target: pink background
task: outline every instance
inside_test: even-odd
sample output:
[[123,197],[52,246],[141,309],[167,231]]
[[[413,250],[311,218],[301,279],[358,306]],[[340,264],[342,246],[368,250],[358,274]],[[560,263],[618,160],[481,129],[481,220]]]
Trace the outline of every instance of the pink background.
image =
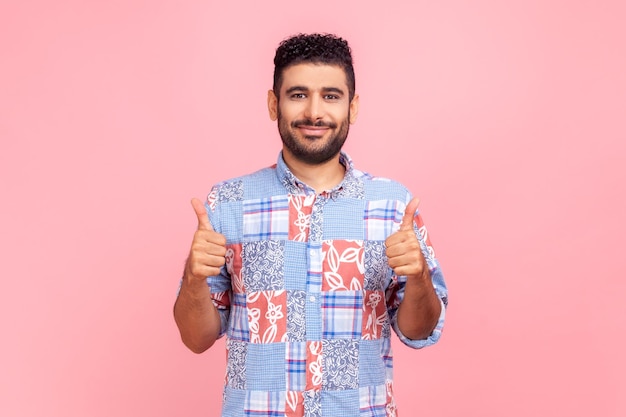
[[171,315],[176,288],[196,222],[189,198],[205,196],[213,182],[272,164],[281,145],[274,125],[267,116],[265,98],[271,83],[273,49],[285,36],[302,31],[336,32],[352,41],[362,108],[346,148],[360,168],[405,182],[422,200],[421,207],[446,275],[451,297],[447,325],[440,344],[416,353],[396,343],[398,400],[402,416],[625,416],[626,412],[625,204],[626,106],[626,8],[623,1],[455,0],[440,2],[285,1],[243,2],[187,1],[23,1],[3,2],[0,8],[0,166],[1,178],[0,275],[4,284],[0,306],[0,416],[218,416],[225,360],[222,342],[199,357],[181,344]]

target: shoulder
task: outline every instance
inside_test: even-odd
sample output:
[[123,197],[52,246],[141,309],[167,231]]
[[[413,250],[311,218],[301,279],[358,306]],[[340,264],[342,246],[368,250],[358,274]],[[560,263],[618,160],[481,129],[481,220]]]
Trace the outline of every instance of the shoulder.
[[389,199],[406,200],[408,195],[410,197],[410,191],[401,183],[393,179],[381,176],[377,176],[364,171],[354,169],[353,171],[355,178],[362,182],[368,199]]
[[213,185],[208,196],[208,202],[211,207],[216,204],[225,202],[242,201],[250,198],[250,194],[257,190],[261,190],[271,188],[276,184],[276,165],[272,165],[258,170],[254,172],[240,176],[224,180]]

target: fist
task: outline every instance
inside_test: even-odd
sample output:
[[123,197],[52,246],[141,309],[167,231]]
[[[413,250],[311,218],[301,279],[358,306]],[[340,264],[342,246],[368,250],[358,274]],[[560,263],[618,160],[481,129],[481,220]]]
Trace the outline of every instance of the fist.
[[421,247],[413,227],[414,220],[419,204],[419,198],[414,198],[409,203],[406,208],[399,230],[388,237],[385,242],[386,250],[386,254],[388,258],[388,263],[396,275],[416,276],[424,273],[427,269],[426,263],[422,254]]
[[205,280],[207,276],[219,275],[222,266],[225,264],[226,244],[226,240],[225,236],[215,231],[209,221],[207,213],[203,203],[194,197],[191,202],[198,221],[197,229],[194,234],[189,256],[185,268],[185,275],[190,279],[196,281]]

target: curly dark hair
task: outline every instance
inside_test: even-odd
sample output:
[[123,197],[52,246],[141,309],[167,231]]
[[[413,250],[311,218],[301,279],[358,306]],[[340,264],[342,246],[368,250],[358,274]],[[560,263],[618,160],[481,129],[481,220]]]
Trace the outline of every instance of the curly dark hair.
[[283,71],[290,66],[302,63],[308,63],[332,65],[336,65],[342,68],[345,72],[349,93],[350,102],[355,95],[355,78],[351,50],[346,40],[332,34],[323,34],[315,33],[313,34],[299,34],[288,38],[282,41],[276,50],[274,61],[275,68],[274,72],[273,91],[278,98],[282,83]]

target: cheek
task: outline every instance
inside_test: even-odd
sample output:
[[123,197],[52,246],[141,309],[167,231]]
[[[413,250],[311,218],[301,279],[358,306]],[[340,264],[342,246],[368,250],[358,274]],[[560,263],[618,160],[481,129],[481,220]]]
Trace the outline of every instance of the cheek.
[[299,114],[303,111],[297,103],[289,103],[281,102],[278,107],[278,111],[281,116],[285,119],[289,121],[293,120],[297,118]]
[[331,113],[333,118],[338,121],[349,120],[353,119],[352,118],[352,112],[350,107],[345,107],[341,106],[343,107],[337,109],[333,109],[332,113]]

